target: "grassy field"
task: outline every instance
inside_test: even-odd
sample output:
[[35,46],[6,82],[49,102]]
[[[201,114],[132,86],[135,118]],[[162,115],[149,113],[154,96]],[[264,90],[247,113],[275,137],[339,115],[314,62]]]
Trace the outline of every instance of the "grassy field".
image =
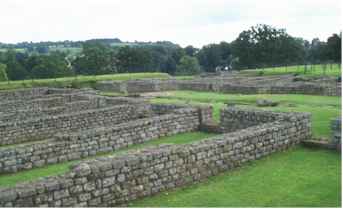
[[279,102],[279,105],[275,107],[265,107],[260,109],[276,111],[282,111],[286,112],[290,111],[294,112],[308,112],[312,114],[312,130],[315,137],[321,137],[330,138],[330,120],[335,117],[339,116],[341,113],[341,98],[339,97],[322,96],[302,95],[275,95],[277,94],[269,95],[264,94],[252,95],[226,94],[222,93],[185,91],[174,91],[165,93],[165,95],[151,100],[154,103],[165,103],[188,104],[213,105],[214,111],[214,120],[219,121],[219,110],[227,105],[225,103],[237,104],[236,106],[244,108],[261,108],[256,106],[256,99],[267,99]]
[[[7,186],[13,186],[21,182],[32,181],[37,179],[41,177],[53,176],[65,173],[69,170],[71,165],[79,162],[82,160],[77,160],[51,165],[40,168],[37,168],[12,174],[6,174],[0,175],[0,187]],[[114,152],[106,153],[101,153],[94,157],[87,158],[89,159],[101,156],[120,154],[123,154],[128,151],[137,149],[149,146],[164,144],[184,144],[210,137],[215,135],[215,134],[200,132],[190,132],[188,133],[184,133],[166,137],[162,137],[142,144],[133,145],[127,148],[122,149]]]
[[82,48],[80,47],[64,47],[58,46],[60,47],[49,47],[49,51],[58,51],[66,53],[68,57],[71,57],[76,55],[82,52]]
[[167,73],[158,73],[153,72],[151,73],[133,73],[113,74],[93,76],[81,76],[67,77],[52,79],[25,80],[4,82],[0,82],[0,90],[14,89],[21,88],[37,87],[41,86],[64,87],[72,87],[76,88],[85,87],[92,87],[96,81],[110,80],[127,81],[125,80],[142,79],[152,78],[161,79],[166,79],[170,77]]
[[341,159],[338,153],[322,150],[310,149],[299,147],[288,151],[274,154],[260,160],[249,163],[240,168],[210,178],[204,182],[183,188],[179,188],[172,191],[164,192],[154,196],[135,201],[128,206],[135,207],[337,207],[341,206]]
[[325,68],[321,65],[313,65],[313,66],[312,70],[308,65],[306,71],[304,65],[294,66],[269,68],[261,69],[244,70],[240,71],[240,74],[245,75],[256,76],[261,75],[265,76],[272,75],[295,74],[296,74],[308,76],[339,76],[341,75],[341,69],[339,65],[337,64],[332,64],[332,67],[329,63]]

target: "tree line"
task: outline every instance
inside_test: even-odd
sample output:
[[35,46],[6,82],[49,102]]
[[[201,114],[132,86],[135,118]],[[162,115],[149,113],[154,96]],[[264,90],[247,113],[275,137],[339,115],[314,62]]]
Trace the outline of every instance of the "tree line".
[[[334,34],[325,41],[321,41],[317,38],[310,42],[301,38],[292,37],[284,30],[261,24],[242,31],[234,41],[206,45],[199,49],[192,46],[182,47],[167,41],[153,43],[149,42],[124,43],[117,39],[94,39],[82,42],[74,42],[68,41],[60,42],[20,43],[16,45],[0,44],[7,51],[0,51],[0,80],[16,80],[42,78],[53,78],[77,75],[95,75],[115,73],[148,72],[164,72],[174,75],[193,75],[202,72],[213,72],[219,69],[233,69],[238,70],[300,64],[331,62],[341,63],[341,34]],[[54,46],[60,46],[61,43],[63,47],[82,47],[82,52],[72,56],[66,52],[55,50],[49,50]],[[16,51],[15,48],[25,48],[24,52]]]

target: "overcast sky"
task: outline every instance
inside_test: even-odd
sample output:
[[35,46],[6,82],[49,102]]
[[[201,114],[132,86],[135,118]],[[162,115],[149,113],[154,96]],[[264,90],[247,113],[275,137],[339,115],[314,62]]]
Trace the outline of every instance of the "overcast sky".
[[341,5],[340,0],[209,0],[116,0],[0,0],[0,42],[12,43],[26,41],[33,41],[84,40],[94,38],[113,38],[117,37],[124,41],[148,41],[169,40],[182,46],[191,45],[199,47],[206,44],[224,41],[230,42],[236,38],[241,31],[259,23],[269,24],[279,28],[285,28],[289,34],[310,40],[316,37],[324,40],[333,33],[341,32]]

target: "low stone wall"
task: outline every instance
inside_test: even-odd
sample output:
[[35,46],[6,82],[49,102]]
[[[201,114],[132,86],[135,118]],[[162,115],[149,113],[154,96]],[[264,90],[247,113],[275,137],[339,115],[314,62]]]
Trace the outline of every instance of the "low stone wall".
[[95,88],[97,89],[101,89],[102,91],[109,92],[117,92],[126,93],[126,85],[124,89],[124,83],[120,81],[100,81],[96,83]]
[[331,122],[331,127],[332,135],[331,144],[336,148],[340,150],[341,144],[341,133],[342,129],[341,124],[341,117],[334,119]]
[[32,98],[41,96],[47,92],[47,88],[31,88],[27,89],[21,89],[5,91],[1,91],[0,94],[0,101],[19,100],[20,98],[20,100],[28,98]]
[[20,102],[16,103],[12,101],[8,103],[0,105],[0,123],[19,122],[24,120],[28,120],[32,118],[46,117],[50,115],[56,115],[76,112],[93,109],[108,107],[116,105],[125,104],[133,104],[133,102],[128,99],[106,97],[93,95],[70,94],[68,95],[61,95],[58,97],[52,97],[45,99],[40,99],[28,100],[24,102]]
[[149,105],[142,104],[140,105],[121,105],[93,110],[82,111],[75,113],[65,114],[31,119],[20,122],[2,123],[0,125],[0,145],[16,144],[29,141],[33,141],[46,138],[51,137],[57,133],[69,131],[84,130],[91,128],[102,126],[107,126],[146,116],[150,110]]
[[0,91],[0,104],[2,102],[1,101],[20,100],[24,100],[38,98],[45,98],[50,95],[59,94],[75,94],[86,93],[90,94],[95,91],[74,89],[62,88],[53,88],[43,87],[41,88],[36,88],[20,89],[4,91]]
[[168,104],[151,104],[151,109],[157,114],[164,114],[171,113],[178,109],[187,107],[186,105],[182,105]]
[[[278,112],[266,111],[254,109],[242,109],[231,107],[227,107],[221,111],[220,123],[221,129],[222,127],[223,132],[230,132],[247,128],[248,127],[257,125],[263,123],[278,121],[285,121],[292,122],[295,127],[302,129],[307,129],[307,132],[310,132],[311,123],[310,118],[308,113],[297,113],[289,112],[291,113]],[[299,121],[302,123],[297,123]]]
[[75,102],[79,101],[92,100],[89,98],[96,97],[92,95],[74,94],[75,93],[71,94],[53,94],[42,97],[29,98],[20,100],[11,100],[0,103],[0,113],[16,113],[22,110],[23,111],[30,111],[40,109],[62,106],[66,103]]
[[318,95],[337,96],[341,96],[341,83],[326,83],[326,84],[306,82],[291,82],[279,84],[269,84],[267,77],[265,82],[261,76],[261,81],[257,82],[258,78],[253,78],[254,82],[250,84],[249,82],[245,83],[235,82],[234,80],[226,79],[208,79],[186,80],[145,80],[122,82],[99,82],[96,88],[105,91],[112,91],[126,93],[138,93],[162,91],[182,90],[205,91],[231,93],[254,94],[266,93],[269,94],[301,94]]
[[25,145],[19,145],[15,147],[4,148],[0,148],[0,173],[16,172],[20,170],[24,170],[65,161],[73,160],[95,155],[100,152],[108,152],[117,150],[134,144],[138,144],[161,137],[186,132],[197,130],[200,124],[199,113],[196,108],[182,108],[174,111],[173,114],[167,114],[146,119],[142,119],[104,128],[98,128],[77,132],[65,134],[58,134],[51,140]]
[[[191,107],[197,108],[199,117],[200,124],[205,125],[214,123],[213,118],[213,107],[211,106],[199,106],[195,105]],[[190,106],[185,105],[165,104],[151,104],[152,111],[155,113],[160,114],[166,114],[178,112],[181,108],[186,108]]]
[[[261,124],[231,133],[228,133],[190,144],[154,147],[117,156],[110,156],[84,162],[74,166],[71,170],[65,174],[54,177],[49,177],[33,182],[20,184],[13,188],[1,188],[0,193],[0,206],[5,207],[21,206],[30,207],[36,206],[51,207],[89,207],[93,206],[102,207],[121,205],[138,198],[152,195],[170,189],[194,183],[223,171],[229,170],[246,162],[257,159],[277,151],[286,149],[311,135],[308,114],[293,114],[289,118]],[[270,119],[261,119],[265,121]]]
[[57,97],[59,96],[56,97],[42,98],[30,100],[25,100],[19,101],[11,100],[5,103],[0,104],[0,109],[1,113],[13,113],[17,112],[21,110],[27,110],[38,109],[54,107],[63,105],[64,103],[74,101],[71,97],[67,96],[63,97]]
[[265,89],[260,87],[261,88],[256,87],[256,86],[238,85],[226,84],[222,84],[224,85],[219,86],[219,92],[228,93],[232,93],[236,94],[237,93],[250,94],[254,94],[265,93]]
[[101,103],[100,103],[96,100],[81,100],[79,101],[69,102],[62,105],[49,108],[37,108],[37,106],[36,105],[33,109],[21,110],[7,114],[4,114],[0,115],[0,123],[17,122],[34,118],[41,117],[47,117],[50,115],[55,115],[64,114],[82,111],[87,110],[100,108],[104,108],[106,106]]

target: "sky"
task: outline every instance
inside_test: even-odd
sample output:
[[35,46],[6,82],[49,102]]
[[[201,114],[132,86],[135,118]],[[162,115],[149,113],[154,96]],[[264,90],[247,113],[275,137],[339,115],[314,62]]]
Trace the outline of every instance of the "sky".
[[192,45],[198,47],[208,44],[223,41],[231,42],[238,37],[239,33],[257,24],[268,24],[278,28],[285,28],[290,35],[311,40],[317,37],[325,41],[330,35],[341,31],[341,4],[339,0],[214,0],[101,0],[0,0],[0,42],[9,43],[28,41],[36,42],[40,41],[85,40],[95,38],[118,38],[124,41],[157,41],[168,40],[183,46]]

